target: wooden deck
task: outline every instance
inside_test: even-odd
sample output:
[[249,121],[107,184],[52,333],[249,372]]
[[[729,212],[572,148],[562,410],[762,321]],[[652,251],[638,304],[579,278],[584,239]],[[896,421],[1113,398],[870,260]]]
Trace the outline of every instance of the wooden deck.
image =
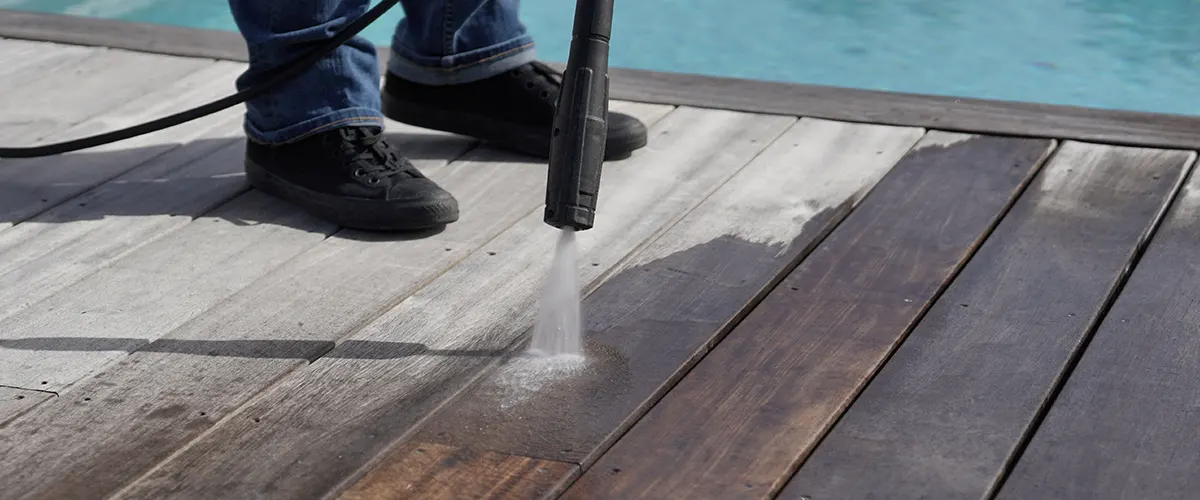
[[[1026,129],[1063,132],[1043,137],[736,109],[621,100],[612,107],[639,116],[652,128],[649,147],[605,167],[596,227],[579,235],[589,360],[584,368],[562,372],[521,355],[557,234],[541,221],[546,163],[456,136],[391,123],[389,132],[422,169],[460,199],[463,216],[444,231],[400,238],[339,229],[247,187],[242,175],[241,107],[148,136],[61,157],[0,161],[0,499],[183,498],[504,499],[872,499],[962,498],[1147,499],[1191,498],[1200,486],[1200,339],[1200,179],[1191,175],[1196,152],[1084,141],[1095,129],[1120,134],[1121,112],[1095,112],[1089,129],[1050,116]],[[144,121],[228,95],[243,62],[26,40],[0,39],[0,144],[56,142]],[[1148,130],[1189,119],[1166,117],[1111,143],[1153,142]],[[1178,130],[1166,143],[1186,142],[1198,130]]]

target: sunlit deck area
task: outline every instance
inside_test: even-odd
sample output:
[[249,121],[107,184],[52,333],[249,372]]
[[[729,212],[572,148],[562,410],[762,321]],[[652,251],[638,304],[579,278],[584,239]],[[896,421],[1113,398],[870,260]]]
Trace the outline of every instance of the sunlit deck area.
[[[558,233],[542,222],[547,163],[464,137],[389,122],[388,134],[424,172],[459,198],[461,219],[441,231],[399,236],[341,229],[249,187],[243,175],[242,106],[136,139],[57,157],[0,161],[0,499],[279,499],[571,498],[854,500],[871,498],[1132,499],[1190,498],[1200,487],[1200,336],[1200,179],[1192,174],[1200,142],[1200,118],[896,94],[614,69],[612,108],[638,116],[650,126],[650,146],[604,167],[596,225],[578,236],[587,363],[559,370],[524,354]],[[147,121],[228,95],[241,71],[236,35],[0,12],[0,145],[53,143]]]

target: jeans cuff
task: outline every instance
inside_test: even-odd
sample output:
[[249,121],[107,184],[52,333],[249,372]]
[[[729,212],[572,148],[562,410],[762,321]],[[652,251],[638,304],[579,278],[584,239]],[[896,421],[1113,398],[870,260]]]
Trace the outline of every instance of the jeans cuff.
[[388,71],[399,77],[416,83],[428,85],[450,85],[467,83],[488,78],[536,60],[536,54],[532,38],[527,35],[503,43],[459,54],[443,57],[426,57],[416,56],[402,47],[393,47],[388,62]]
[[248,138],[258,143],[270,145],[280,145],[299,141],[315,134],[341,127],[350,126],[371,126],[384,127],[384,117],[378,109],[356,107],[337,110],[276,130],[263,130],[255,126],[249,119],[245,120],[244,128]]

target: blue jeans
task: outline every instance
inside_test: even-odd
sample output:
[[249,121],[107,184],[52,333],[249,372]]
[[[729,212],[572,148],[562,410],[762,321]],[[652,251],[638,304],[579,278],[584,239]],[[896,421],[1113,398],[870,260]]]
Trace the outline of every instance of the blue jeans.
[[[480,80],[514,68],[534,60],[533,41],[518,17],[519,0],[401,0],[405,15],[395,28],[387,70],[404,79],[432,85],[446,85]],[[280,144],[299,140],[313,134],[342,126],[357,125],[384,126],[380,97],[380,77],[375,46],[364,37],[355,37],[299,76],[247,102],[245,128],[249,139],[268,144]],[[326,42],[366,12],[371,0],[229,0],[233,16],[249,50],[249,68],[236,80],[239,91],[269,78],[274,72]]]

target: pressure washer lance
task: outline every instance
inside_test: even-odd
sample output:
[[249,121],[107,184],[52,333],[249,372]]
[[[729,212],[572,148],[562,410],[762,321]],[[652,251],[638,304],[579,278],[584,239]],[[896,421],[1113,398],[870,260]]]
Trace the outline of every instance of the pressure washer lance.
[[608,61],[614,0],[578,0],[567,66],[555,113],[551,142],[544,221],[554,227],[579,231],[590,229],[593,225],[607,136],[608,95],[609,89]]
[[[546,223],[558,228],[589,229],[593,223],[600,172],[607,132],[608,44],[611,28],[612,0],[578,0],[567,71],[555,115],[547,187]],[[29,158],[53,156],[112,143],[158,131],[204,117],[239,104],[299,75],[352,38],[398,4],[400,0],[384,0],[323,45],[284,68],[267,81],[198,107],[122,129],[54,144],[16,148],[0,148],[0,158]]]

